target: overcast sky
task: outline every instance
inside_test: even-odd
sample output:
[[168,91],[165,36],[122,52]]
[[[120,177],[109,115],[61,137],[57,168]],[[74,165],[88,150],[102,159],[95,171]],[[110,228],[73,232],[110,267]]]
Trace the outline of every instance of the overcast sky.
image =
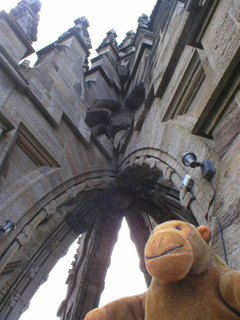
[[[57,0],[41,0],[42,6],[40,14],[40,20],[38,30],[38,41],[32,44],[36,51],[37,51],[53,42],[62,34],[74,25],[74,21],[79,17],[85,16],[88,20],[90,24],[89,31],[92,42],[92,47],[93,55],[95,55],[95,50],[100,44],[109,30],[114,29],[118,36],[117,40],[119,45],[129,30],[136,30],[138,24],[137,21],[143,12],[150,16],[156,2],[156,0],[121,0],[117,1],[111,0],[103,0],[99,1],[95,0],[84,0],[86,1],[72,0],[63,1]],[[1,7],[7,12],[16,5],[20,1],[12,0],[1,0]]]
[[[100,44],[108,31],[114,29],[118,35],[117,41],[119,45],[129,30],[136,30],[138,17],[145,13],[150,16],[156,2],[156,0],[123,0],[119,1],[109,0],[84,0],[86,1],[72,0],[63,1],[57,0],[41,0],[42,6],[38,31],[38,41],[33,44],[34,49],[37,51],[53,42],[62,34],[74,25],[74,21],[79,17],[85,16],[88,20],[90,24],[89,31],[92,43],[93,51],[92,56],[95,56],[95,50]],[[120,297],[140,293],[146,290],[145,284],[143,276],[139,270],[139,262],[135,248],[129,237],[129,231],[125,222],[118,239],[120,239],[115,247],[111,265],[107,275],[105,290],[102,296],[101,305]],[[22,316],[20,320],[57,320],[56,311],[61,301],[65,298],[66,292],[66,287],[65,282],[77,247],[75,243],[70,249],[68,255],[61,259],[52,271],[47,282],[38,290],[31,302],[30,307]],[[12,8],[20,1],[12,0],[1,0],[0,10],[4,10],[8,12]],[[128,257],[127,264],[122,264],[126,259],[126,253]],[[119,274],[124,274],[124,277],[120,277]]]

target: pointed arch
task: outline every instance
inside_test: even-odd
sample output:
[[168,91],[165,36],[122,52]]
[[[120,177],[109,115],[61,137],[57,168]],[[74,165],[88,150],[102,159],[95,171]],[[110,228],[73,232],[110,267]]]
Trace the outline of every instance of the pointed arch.
[[98,190],[111,188],[116,185],[116,178],[113,170],[97,170],[93,172],[82,173],[72,179],[64,180],[61,170],[55,168],[41,167],[20,178],[12,184],[8,185],[1,195],[2,199],[1,208],[7,218],[13,220],[18,227],[1,240],[1,257],[0,261],[1,279],[1,316],[5,319],[17,319],[27,307],[32,296],[41,284],[46,280],[51,269],[81,232],[87,231],[98,217],[109,210],[109,205],[102,195]]
[[[214,164],[217,169],[219,167],[219,158],[211,146],[211,142],[206,139],[191,134],[189,130],[171,121],[167,123],[162,123],[146,133],[142,132],[133,134],[123,155],[120,159],[118,167],[118,180],[120,185],[130,186],[137,191],[148,179],[148,181],[152,179],[154,187],[157,191],[157,185],[161,185],[160,190],[162,193],[164,189],[168,187],[176,192],[173,198],[178,201],[180,206],[183,210],[179,217],[191,220],[191,216],[196,219],[197,223],[204,223],[206,214],[213,195],[213,190],[208,181],[202,178],[200,170],[194,170],[183,165],[182,158],[185,153],[191,151],[197,154],[199,161],[211,158],[214,159]],[[182,180],[186,174],[190,174],[195,183],[191,190],[186,189],[182,184]],[[218,172],[217,170],[212,183],[217,182]],[[152,199],[157,195],[152,194]],[[141,135],[145,135],[144,141]],[[186,210],[184,214],[184,207]]]

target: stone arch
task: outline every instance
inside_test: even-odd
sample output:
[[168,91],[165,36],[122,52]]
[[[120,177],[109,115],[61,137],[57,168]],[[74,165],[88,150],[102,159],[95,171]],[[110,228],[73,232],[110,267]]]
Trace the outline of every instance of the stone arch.
[[[143,142],[142,137],[142,133],[134,134],[127,147],[123,155],[120,159],[118,167],[118,178],[119,184],[128,185],[135,181],[135,186],[151,174],[157,174],[163,180],[172,184],[179,191],[179,199],[182,206],[191,212],[199,224],[206,223],[205,215],[209,211],[211,204],[210,204],[214,196],[214,191],[210,183],[201,177],[201,170],[189,168],[183,165],[182,160],[182,156],[187,152],[195,152],[198,157],[199,161],[209,159],[213,160],[216,169],[216,173],[213,179],[213,184],[217,184],[218,174],[219,159],[211,144],[211,141],[191,134],[188,129],[178,125],[177,123],[170,122],[161,124],[151,132],[151,136],[147,136]],[[194,182],[193,188],[189,190],[182,185],[182,181],[186,174],[190,175]],[[140,170],[145,171],[141,177]],[[139,177],[133,180],[134,175]],[[156,140],[156,135],[160,140]]]
[[[42,167],[17,180],[5,188],[5,198],[1,200],[6,218],[12,219],[18,227],[1,239],[1,258],[0,262],[1,280],[1,318],[6,319],[18,319],[20,315],[28,306],[29,300],[41,284],[45,282],[51,269],[81,232],[87,231],[98,217],[109,210],[109,204],[99,195],[99,191],[115,187],[116,183],[116,178],[113,170],[99,170],[83,173],[73,179],[65,180],[59,169]],[[74,226],[77,222],[81,225]],[[27,181],[32,181],[28,185]]]
[[[184,219],[196,224],[204,222],[204,209],[208,207],[210,199],[207,184],[196,170],[191,172],[195,185],[191,191],[185,189],[182,185],[182,180],[186,173],[190,173],[181,162],[181,155],[188,151],[186,147],[171,148],[171,144],[168,139],[168,145],[164,143],[157,147],[150,140],[150,146],[146,145],[139,148],[138,144],[134,144],[130,140],[129,147],[133,149],[120,159],[117,172],[113,169],[103,170],[99,168],[90,172],[81,172],[73,178],[67,179],[58,168],[52,168],[42,167],[30,173],[31,177],[23,176],[13,184],[6,187],[3,204],[6,217],[17,221],[17,229],[12,232],[3,240],[1,264],[1,271],[13,269],[14,261],[13,257],[27,256],[27,260],[18,262],[18,266],[9,277],[5,276],[6,284],[2,289],[2,315],[7,318],[11,315],[12,319],[18,319],[19,315],[27,306],[30,299],[41,283],[45,281],[49,272],[58,259],[62,256],[72,242],[79,234],[89,230],[98,217],[109,214],[99,225],[106,224],[107,219],[114,219],[116,233],[119,228],[121,217],[126,214],[133,238],[134,234],[133,226],[140,224],[142,234],[134,240],[141,257],[143,251],[144,243],[143,239],[147,239],[151,226],[145,221],[148,214],[154,218],[157,223],[161,222],[165,219]],[[204,158],[209,152],[209,146],[204,140],[191,134],[183,128],[165,124],[164,131],[167,135],[170,129],[174,142],[174,134],[178,136],[182,133],[188,146],[194,145],[198,146],[197,154]],[[81,315],[84,310],[95,306],[86,306],[86,297],[81,297],[75,311],[81,309]],[[21,208],[23,200],[25,209],[19,220],[9,215],[15,213],[14,208]],[[100,286],[95,294],[99,297],[103,286],[104,276],[103,272]],[[142,256],[141,267],[146,279],[150,281],[146,273]],[[35,255],[30,255],[36,241],[39,241]],[[145,180],[148,180],[148,192],[139,190],[146,188]],[[90,276],[86,271],[81,277],[85,279]],[[46,236],[40,240],[38,235],[45,232]],[[44,257],[44,250],[48,250],[48,257]],[[109,256],[105,256],[107,265]],[[31,180],[31,185],[25,182]],[[88,283],[85,292],[89,290]],[[65,301],[71,300],[68,296]],[[109,252],[114,244],[114,239]],[[6,299],[11,302],[6,304]],[[82,310],[78,305],[83,305]],[[35,190],[39,190],[36,196]],[[34,201],[28,201],[34,197]],[[85,260],[85,264],[90,262]],[[97,297],[92,300],[97,301]],[[76,227],[80,222],[80,226]]]
[[[81,174],[65,181],[60,170],[53,168],[40,168],[31,173],[31,185],[26,184],[28,177],[23,177],[16,183],[7,187],[5,191],[6,198],[3,202],[6,216],[14,220],[8,213],[14,213],[14,208],[21,208],[21,202],[26,199],[25,211],[17,222],[18,228],[4,239],[2,250],[1,270],[11,269],[12,257],[16,257],[16,253],[30,255],[26,261],[20,265],[19,270],[14,272],[11,278],[6,281],[6,285],[1,291],[5,294],[2,300],[3,307],[2,312],[3,316],[11,316],[17,319],[19,314],[23,311],[31,297],[41,283],[46,280],[47,275],[52,267],[68,247],[79,234],[88,230],[97,217],[106,211],[113,215],[115,211],[119,211],[119,216],[126,215],[129,223],[135,214],[133,225],[138,219],[146,238],[148,235],[149,227],[143,219],[142,212],[139,208],[144,206],[144,210],[155,218],[156,222],[161,222],[164,215],[165,219],[184,219],[194,223],[202,223],[204,219],[204,209],[208,207],[210,200],[206,182],[201,179],[199,172],[191,172],[195,185],[191,191],[185,189],[182,185],[182,180],[185,174],[190,172],[181,164],[181,155],[189,150],[180,147],[172,148],[168,140],[168,145],[162,143],[160,147],[150,146],[134,147],[126,156],[120,159],[117,173],[113,170],[98,170]],[[197,154],[203,157],[209,152],[209,146],[199,138],[192,135],[184,129],[165,124],[164,131],[166,135],[170,129],[172,136],[182,133],[188,146],[192,144],[198,146]],[[115,208],[109,207],[109,196],[98,195],[99,190],[116,190],[117,186],[121,188],[116,191],[117,196],[126,190],[131,190],[131,200],[120,208],[119,199],[115,199]],[[39,245],[35,258],[30,254],[33,241],[36,228],[42,234],[46,230],[47,235]],[[148,187],[151,192],[143,192],[136,197],[134,193],[145,187],[144,182],[147,178],[149,182]],[[42,261],[43,253],[47,246],[49,253],[49,257]],[[137,246],[139,252],[143,252],[143,243]],[[77,221],[81,221],[81,227],[74,229]],[[168,216],[163,214],[169,209],[173,208]],[[35,195],[34,203],[27,200]],[[11,301],[9,306],[6,302],[6,298]],[[84,216],[85,211],[85,218],[79,220],[80,215]],[[34,194],[36,189],[38,190],[38,197]],[[124,202],[126,193],[120,200]],[[143,262],[142,258],[141,268],[144,272]],[[86,197],[92,192],[90,199]],[[170,198],[163,200],[166,195]],[[87,215],[91,211],[90,219]],[[23,270],[30,270],[28,274]],[[100,287],[98,295],[102,292]],[[25,286],[25,291],[20,290]],[[160,190],[160,196],[156,196]],[[85,273],[84,277],[90,276]]]

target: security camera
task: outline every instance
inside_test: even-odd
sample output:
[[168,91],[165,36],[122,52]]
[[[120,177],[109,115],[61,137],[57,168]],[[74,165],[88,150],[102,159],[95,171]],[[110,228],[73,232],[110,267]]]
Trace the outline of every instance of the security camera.
[[186,187],[186,188],[190,190],[191,189],[192,189],[194,182],[192,178],[187,174],[186,174],[182,181],[182,185]]

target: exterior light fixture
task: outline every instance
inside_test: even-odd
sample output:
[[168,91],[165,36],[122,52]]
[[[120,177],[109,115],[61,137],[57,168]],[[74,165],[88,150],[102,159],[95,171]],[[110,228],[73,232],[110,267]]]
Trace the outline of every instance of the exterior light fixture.
[[191,152],[187,153],[182,157],[182,161],[185,166],[188,166],[192,168],[201,167],[202,177],[208,180],[211,180],[215,173],[215,170],[213,162],[210,160],[205,160],[202,162],[198,162],[195,154]]
[[2,234],[7,233],[10,231],[15,229],[15,225],[11,220],[7,220],[5,226],[0,226],[0,238]]
[[201,166],[201,165],[198,161],[197,163],[197,158],[195,154],[190,152],[191,153],[187,153],[183,156],[182,161],[185,166],[190,166],[191,168],[195,168],[197,166]]

